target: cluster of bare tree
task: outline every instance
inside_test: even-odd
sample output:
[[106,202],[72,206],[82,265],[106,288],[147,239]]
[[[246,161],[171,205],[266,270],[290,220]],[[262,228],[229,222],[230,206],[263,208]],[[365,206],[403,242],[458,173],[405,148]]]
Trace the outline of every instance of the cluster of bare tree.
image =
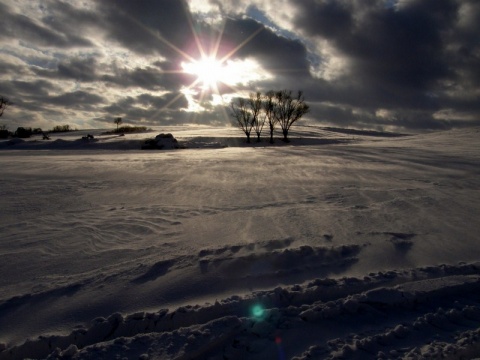
[[278,124],[281,128],[284,142],[289,142],[288,135],[290,129],[293,124],[309,111],[309,107],[304,100],[303,93],[299,90],[297,96],[292,96],[292,91],[288,90],[270,91],[265,94],[259,92],[250,94],[248,98],[234,98],[230,104],[231,113],[238,125],[245,134],[247,138],[247,143],[250,143],[251,132],[254,130],[257,136],[257,141],[261,141],[261,133],[266,123],[270,131],[270,143],[274,142],[273,137],[275,126]]

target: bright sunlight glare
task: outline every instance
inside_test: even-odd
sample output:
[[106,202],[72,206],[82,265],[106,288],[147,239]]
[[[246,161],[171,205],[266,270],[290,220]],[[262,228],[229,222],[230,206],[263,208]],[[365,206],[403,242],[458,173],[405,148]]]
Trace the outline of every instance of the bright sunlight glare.
[[197,80],[202,84],[202,88],[207,89],[215,88],[218,82],[224,82],[226,79],[225,72],[225,68],[221,62],[212,57],[205,57],[198,61],[186,63],[182,63],[182,66],[185,72],[197,76]]
[[252,81],[256,81],[269,78],[269,74],[262,69],[258,63],[251,59],[239,60],[230,60],[222,62],[213,57],[205,57],[200,60],[192,62],[183,62],[181,65],[185,73],[191,74],[197,76],[197,81],[204,90],[217,88],[218,83],[223,83],[227,85],[234,86],[240,84],[246,84]]

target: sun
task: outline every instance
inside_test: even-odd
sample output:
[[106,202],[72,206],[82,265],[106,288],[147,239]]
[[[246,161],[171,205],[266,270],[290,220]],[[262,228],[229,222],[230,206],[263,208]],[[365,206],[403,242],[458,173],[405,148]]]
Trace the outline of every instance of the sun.
[[184,60],[180,64],[179,72],[184,74],[193,75],[194,79],[190,84],[182,86],[179,94],[174,98],[176,102],[182,95],[188,102],[187,112],[211,111],[212,106],[225,105],[225,102],[235,94],[239,85],[244,85],[272,77],[254,58],[238,58],[234,55],[263,30],[263,26],[258,28],[237,45],[232,47],[222,42],[223,32],[223,26],[215,38],[206,39],[209,46],[208,51],[204,46],[205,40],[198,35],[192,21],[190,23],[196,50],[191,51],[200,57],[191,56],[190,50],[186,52],[167,42],[167,44],[180,54]]
[[222,61],[218,60],[213,56],[205,56],[198,60],[181,64],[184,71],[186,73],[194,75],[197,77],[196,83],[201,84],[202,89],[206,90],[211,89],[216,89],[220,82],[226,83],[230,82],[229,81],[227,73],[227,68]]
[[223,84],[228,87],[232,88],[240,84],[245,85],[252,82],[268,79],[272,76],[261,67],[259,63],[252,59],[219,59],[214,56],[204,56],[197,60],[192,60],[189,62],[182,62],[181,64],[184,73],[196,76],[196,80],[188,88],[200,87],[202,91],[213,91],[218,93],[219,89],[219,84]]

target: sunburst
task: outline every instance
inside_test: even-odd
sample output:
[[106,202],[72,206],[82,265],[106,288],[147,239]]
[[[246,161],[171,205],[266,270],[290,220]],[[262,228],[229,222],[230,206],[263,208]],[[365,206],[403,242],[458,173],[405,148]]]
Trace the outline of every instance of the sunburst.
[[246,82],[258,80],[269,76],[267,72],[262,69],[259,64],[251,59],[237,60],[233,60],[234,55],[262,31],[263,27],[260,26],[247,36],[238,44],[234,46],[224,55],[219,55],[219,49],[223,38],[225,21],[217,32],[217,36],[214,40],[214,45],[210,51],[206,51],[194,25],[188,6],[185,6],[185,11],[196,48],[196,51],[189,52],[181,49],[158,33],[137,22],[139,26],[141,26],[148,31],[161,42],[169,47],[182,57],[184,60],[180,62],[178,70],[171,70],[165,72],[190,75],[196,77],[191,83],[181,89],[180,93],[163,106],[158,112],[162,112],[184,96],[190,101],[197,101],[196,105],[191,107],[194,111],[198,111],[201,107],[200,105],[208,94],[212,94],[217,98],[223,96],[220,92],[221,83],[231,89],[230,93],[236,93],[235,86],[239,84],[245,84]]
[[195,60],[191,62],[182,62],[181,65],[185,73],[191,74],[197,77],[196,82],[200,83],[203,90],[213,90],[218,88],[218,83],[222,82],[224,83],[228,83],[230,79],[228,77],[228,70],[224,64],[213,56],[202,56],[199,60]]

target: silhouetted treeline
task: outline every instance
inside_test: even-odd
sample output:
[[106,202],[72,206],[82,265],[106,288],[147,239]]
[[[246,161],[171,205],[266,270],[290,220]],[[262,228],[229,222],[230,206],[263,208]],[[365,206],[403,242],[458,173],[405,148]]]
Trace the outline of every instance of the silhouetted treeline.
[[22,127],[18,127],[15,132],[9,131],[5,125],[0,127],[0,138],[5,139],[11,137],[24,138],[28,138],[34,135],[41,135],[45,137],[43,138],[48,138],[46,133],[56,133],[61,132],[76,131],[76,129],[72,129],[69,125],[57,125],[52,129],[45,132],[40,128]]

